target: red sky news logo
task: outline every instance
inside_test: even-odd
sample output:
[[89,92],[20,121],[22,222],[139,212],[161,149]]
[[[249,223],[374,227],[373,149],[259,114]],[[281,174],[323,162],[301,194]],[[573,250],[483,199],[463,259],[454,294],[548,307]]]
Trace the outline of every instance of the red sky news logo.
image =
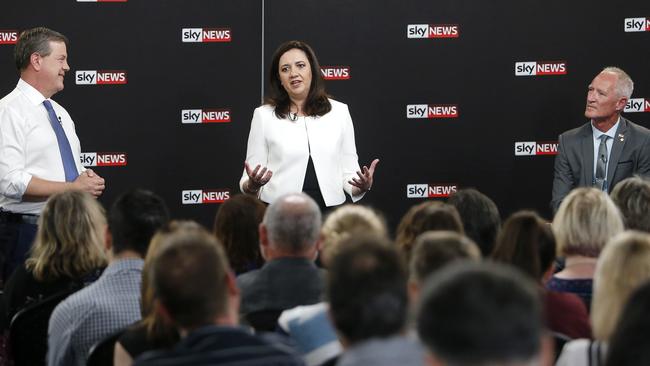
[[624,110],[624,112],[650,112],[650,99],[646,98],[631,98],[633,99],[629,99]]
[[86,167],[105,166],[127,166],[127,154],[119,152],[87,152],[85,153],[81,153],[80,159],[82,165]]
[[458,186],[455,184],[407,184],[407,198],[442,198],[447,197],[458,190]]
[[230,191],[226,189],[218,189],[214,190],[182,190],[182,204],[200,204],[221,203],[230,198]]
[[650,18],[625,18],[624,25],[624,32],[641,32],[650,31]]
[[414,104],[410,105],[407,105],[406,114],[408,119],[421,119],[426,118],[430,119],[437,118],[457,118],[459,114],[458,106],[454,104]]
[[18,31],[14,30],[0,30],[0,44],[15,44],[17,43],[18,35]]
[[565,61],[534,61],[530,62],[515,62],[515,76],[532,76],[555,75],[562,75],[567,74],[567,65]]
[[325,80],[345,80],[350,79],[350,66],[321,66],[321,74]]
[[420,39],[443,38],[459,38],[459,26],[456,24],[409,24],[407,27],[407,38],[412,39]]
[[231,122],[231,111],[228,109],[186,109],[181,111],[181,120],[183,124],[215,123],[226,123]]
[[523,156],[546,155],[557,155],[558,142],[515,142],[515,156]]
[[231,42],[232,38],[231,29],[227,28],[182,28],[182,42],[187,43],[197,43],[220,42]]
[[75,83],[78,85],[108,85],[127,84],[127,72],[124,70],[79,70],[75,72]]

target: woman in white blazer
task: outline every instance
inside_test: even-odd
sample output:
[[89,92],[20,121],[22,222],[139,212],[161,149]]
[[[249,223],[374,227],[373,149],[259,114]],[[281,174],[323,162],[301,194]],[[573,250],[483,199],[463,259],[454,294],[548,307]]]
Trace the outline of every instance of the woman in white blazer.
[[373,160],[369,167],[359,168],[352,121],[346,104],[327,98],[318,61],[311,47],[301,41],[289,41],[279,47],[272,58],[269,75],[269,93],[263,105],[254,111],[248,142],[245,168],[240,183],[241,192],[258,196],[263,202],[272,203],[283,194],[302,191],[313,197],[321,207],[340,205],[345,202],[346,192],[354,202],[360,200],[373,184],[373,177],[378,159]]

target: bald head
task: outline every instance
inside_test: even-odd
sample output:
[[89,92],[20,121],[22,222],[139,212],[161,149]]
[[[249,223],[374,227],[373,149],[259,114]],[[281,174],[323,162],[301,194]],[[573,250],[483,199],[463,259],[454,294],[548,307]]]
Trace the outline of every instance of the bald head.
[[269,245],[282,252],[294,254],[300,254],[310,250],[317,244],[319,237],[321,225],[321,214],[320,209],[314,200],[303,193],[294,193],[283,195],[270,205],[266,211],[262,224],[265,229]]

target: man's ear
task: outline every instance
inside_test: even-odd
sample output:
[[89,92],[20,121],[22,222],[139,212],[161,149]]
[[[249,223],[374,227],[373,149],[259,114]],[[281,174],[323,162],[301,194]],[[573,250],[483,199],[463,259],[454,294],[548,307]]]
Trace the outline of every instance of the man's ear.
[[627,104],[628,100],[628,98],[622,97],[624,98],[620,98],[616,105],[616,110],[620,112],[622,112],[625,108]]
[[30,56],[30,64],[36,71],[40,71],[41,69],[41,65],[42,57],[37,53],[32,53]]
[[105,231],[105,239],[104,248],[107,253],[112,251],[113,243],[113,239],[112,234],[108,227],[109,226],[106,226]]
[[236,278],[235,274],[231,271],[228,271],[226,277],[226,284],[229,296],[239,296],[240,292],[240,291],[236,283]]
[[165,306],[158,298],[154,299],[154,310],[166,323],[170,324],[174,324],[174,321],[171,315],[168,310]]
[[264,223],[260,223],[258,227],[260,253],[263,259],[266,261],[268,260],[267,255],[267,250],[269,247],[268,235],[268,231]]

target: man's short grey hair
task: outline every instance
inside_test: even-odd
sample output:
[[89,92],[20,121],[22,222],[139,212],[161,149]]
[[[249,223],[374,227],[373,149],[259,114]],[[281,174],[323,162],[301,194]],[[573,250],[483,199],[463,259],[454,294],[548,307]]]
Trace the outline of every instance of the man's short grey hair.
[[291,253],[299,253],[310,248],[315,245],[319,238],[321,226],[322,215],[319,207],[312,198],[303,193],[291,193],[280,197],[272,204],[267,209],[263,221],[268,233],[270,244]]
[[628,74],[623,70],[617,67],[611,66],[604,68],[601,73],[606,72],[615,74],[618,78],[617,83],[615,88],[617,93],[620,97],[624,97],[628,99],[632,96],[633,91],[634,87],[634,83]]

